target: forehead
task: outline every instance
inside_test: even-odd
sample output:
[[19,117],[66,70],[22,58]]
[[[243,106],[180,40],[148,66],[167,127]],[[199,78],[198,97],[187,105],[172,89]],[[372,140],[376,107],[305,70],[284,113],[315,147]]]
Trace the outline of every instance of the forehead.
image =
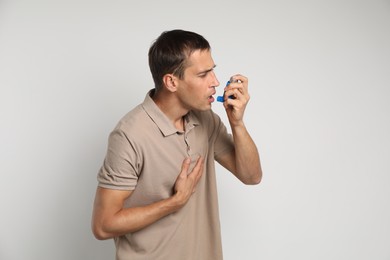
[[214,62],[212,58],[211,53],[209,50],[196,50],[189,56],[187,62],[188,65],[186,70],[188,70],[194,72],[199,72],[205,70],[207,70],[215,66]]

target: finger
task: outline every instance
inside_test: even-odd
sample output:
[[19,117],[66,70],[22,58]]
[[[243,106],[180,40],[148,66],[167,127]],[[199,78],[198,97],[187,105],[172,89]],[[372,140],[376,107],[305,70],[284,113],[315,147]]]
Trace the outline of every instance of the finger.
[[187,158],[183,161],[182,165],[181,172],[180,174],[184,174],[187,175],[188,173],[189,168],[191,160],[189,159],[191,158]]
[[234,99],[230,99],[225,101],[224,104],[225,109],[228,109],[232,111],[242,111],[245,109],[246,105],[247,104],[249,99],[248,99],[243,95],[241,95],[241,97]]
[[247,91],[248,85],[248,78],[239,74],[235,74],[237,75],[232,76],[230,80],[231,84],[230,84],[232,88],[237,88],[241,89],[240,91],[244,93],[245,92]]
[[240,110],[243,106],[242,101],[235,99],[231,99],[226,101],[226,107],[228,108],[232,108],[234,110]]
[[235,100],[234,99],[242,100],[242,99],[244,95],[240,90],[235,88],[236,89],[231,89],[227,91],[226,90],[225,96],[225,100],[226,100],[230,99],[226,97],[228,97],[232,96],[233,98],[229,98]]
[[235,82],[240,81],[243,83],[247,83],[248,82],[248,78],[240,74],[235,74],[237,75],[233,75],[230,79],[231,82]]
[[248,94],[247,93],[247,89],[244,85],[244,84],[240,82],[241,83],[232,83],[228,86],[225,89],[225,94],[227,94],[229,96],[234,95],[232,94],[237,93],[233,91],[236,91],[244,95]]
[[199,156],[195,165],[191,173],[193,172],[195,175],[198,174],[200,168],[202,163],[203,163],[203,158],[200,156]]

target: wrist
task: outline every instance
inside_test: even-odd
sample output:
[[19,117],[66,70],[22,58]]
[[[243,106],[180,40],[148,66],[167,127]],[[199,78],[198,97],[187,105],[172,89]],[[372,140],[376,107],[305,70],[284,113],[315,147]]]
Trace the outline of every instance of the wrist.
[[185,201],[181,195],[180,192],[177,192],[174,194],[169,198],[168,197],[169,205],[173,211],[176,211],[183,207],[185,205]]
[[242,120],[240,121],[234,122],[230,122],[230,125],[233,131],[234,130],[246,129],[246,127],[243,121]]

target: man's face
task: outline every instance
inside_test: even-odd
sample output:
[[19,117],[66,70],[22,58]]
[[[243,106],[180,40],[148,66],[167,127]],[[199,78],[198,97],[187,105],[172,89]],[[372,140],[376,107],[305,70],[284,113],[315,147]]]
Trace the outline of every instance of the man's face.
[[214,72],[215,65],[210,51],[202,50],[204,51],[197,50],[191,54],[187,61],[188,66],[185,70],[183,80],[178,79],[179,84],[177,90],[178,96],[184,108],[188,110],[196,110],[205,111],[211,109],[211,105],[215,100],[213,96],[216,92],[215,89],[219,84],[219,83]]

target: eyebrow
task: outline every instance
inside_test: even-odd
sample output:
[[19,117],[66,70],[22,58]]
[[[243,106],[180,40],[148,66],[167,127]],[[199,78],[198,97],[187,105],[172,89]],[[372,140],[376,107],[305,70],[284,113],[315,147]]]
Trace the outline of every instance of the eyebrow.
[[211,71],[215,68],[216,68],[217,65],[213,65],[213,67],[209,69],[202,71],[196,74],[199,75],[206,74]]

